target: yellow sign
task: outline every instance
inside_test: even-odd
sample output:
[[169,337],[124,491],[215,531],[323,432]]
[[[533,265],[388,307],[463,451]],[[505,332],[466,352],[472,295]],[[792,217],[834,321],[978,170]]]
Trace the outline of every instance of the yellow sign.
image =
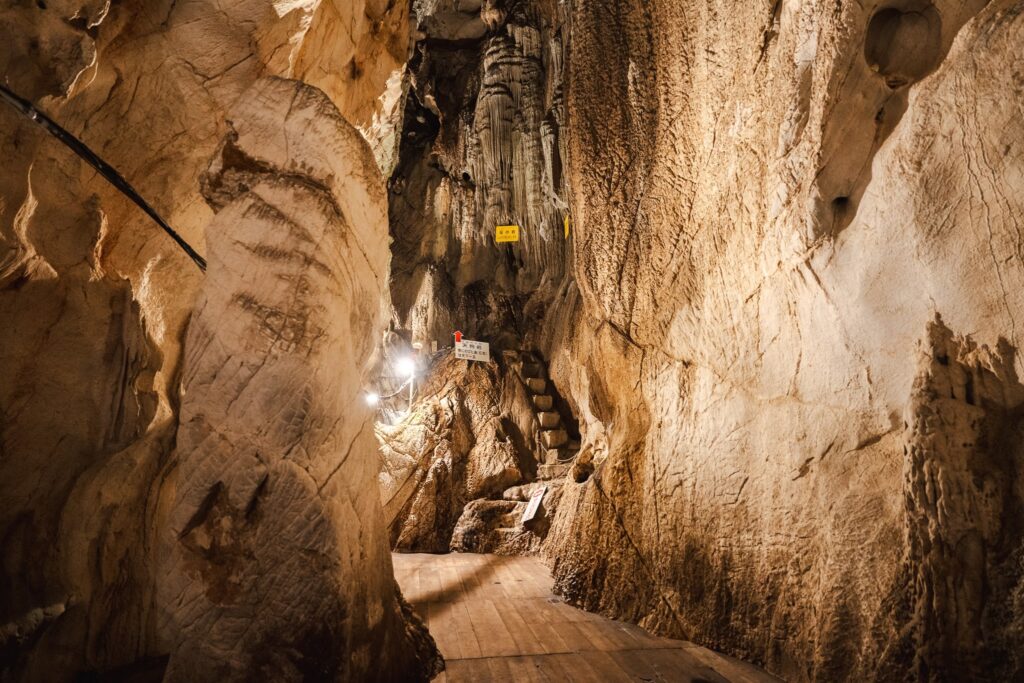
[[507,225],[505,226],[496,226],[496,240],[498,243],[519,242],[519,225]]
[[564,218],[564,235],[567,240],[569,236],[570,218],[567,214]]

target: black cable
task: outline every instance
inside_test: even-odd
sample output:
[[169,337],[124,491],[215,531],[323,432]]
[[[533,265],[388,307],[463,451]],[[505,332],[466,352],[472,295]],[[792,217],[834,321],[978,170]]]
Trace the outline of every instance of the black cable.
[[138,193],[117,170],[109,165],[80,140],[60,126],[26,100],[17,95],[0,83],[0,97],[23,115],[40,126],[74,152],[103,176],[117,189],[130,199],[154,220],[179,246],[196,264],[202,272],[206,272],[206,262]]

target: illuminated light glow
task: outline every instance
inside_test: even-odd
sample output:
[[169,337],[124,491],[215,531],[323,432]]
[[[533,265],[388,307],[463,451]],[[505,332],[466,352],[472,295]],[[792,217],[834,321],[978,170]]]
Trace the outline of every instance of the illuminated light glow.
[[413,377],[416,372],[416,364],[414,359],[410,357],[401,357],[395,364],[395,369],[399,376],[406,377]]
[[374,392],[369,392],[365,394],[365,398],[367,405],[372,407],[378,405],[380,398],[378,394]]

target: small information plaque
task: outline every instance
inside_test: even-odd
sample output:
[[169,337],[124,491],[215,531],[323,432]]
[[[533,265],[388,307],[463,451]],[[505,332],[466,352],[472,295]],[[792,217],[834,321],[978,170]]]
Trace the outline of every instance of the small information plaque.
[[538,513],[544,496],[547,490],[547,486],[542,486],[535,490],[531,496],[528,506],[524,512],[521,521],[523,525],[535,519]]
[[455,356],[459,359],[482,362],[490,362],[489,343],[463,339],[455,344]]
[[496,226],[496,242],[499,243],[519,242],[520,229],[518,225],[507,225],[505,226]]

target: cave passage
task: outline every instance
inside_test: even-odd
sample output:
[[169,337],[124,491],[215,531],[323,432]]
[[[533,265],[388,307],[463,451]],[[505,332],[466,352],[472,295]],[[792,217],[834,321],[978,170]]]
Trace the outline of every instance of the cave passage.
[[1024,365],[1019,352],[1024,311],[1024,69],[1024,0],[344,0],[38,0],[3,3],[0,12],[0,170],[0,683],[215,683],[613,682],[980,683],[1024,680]]

